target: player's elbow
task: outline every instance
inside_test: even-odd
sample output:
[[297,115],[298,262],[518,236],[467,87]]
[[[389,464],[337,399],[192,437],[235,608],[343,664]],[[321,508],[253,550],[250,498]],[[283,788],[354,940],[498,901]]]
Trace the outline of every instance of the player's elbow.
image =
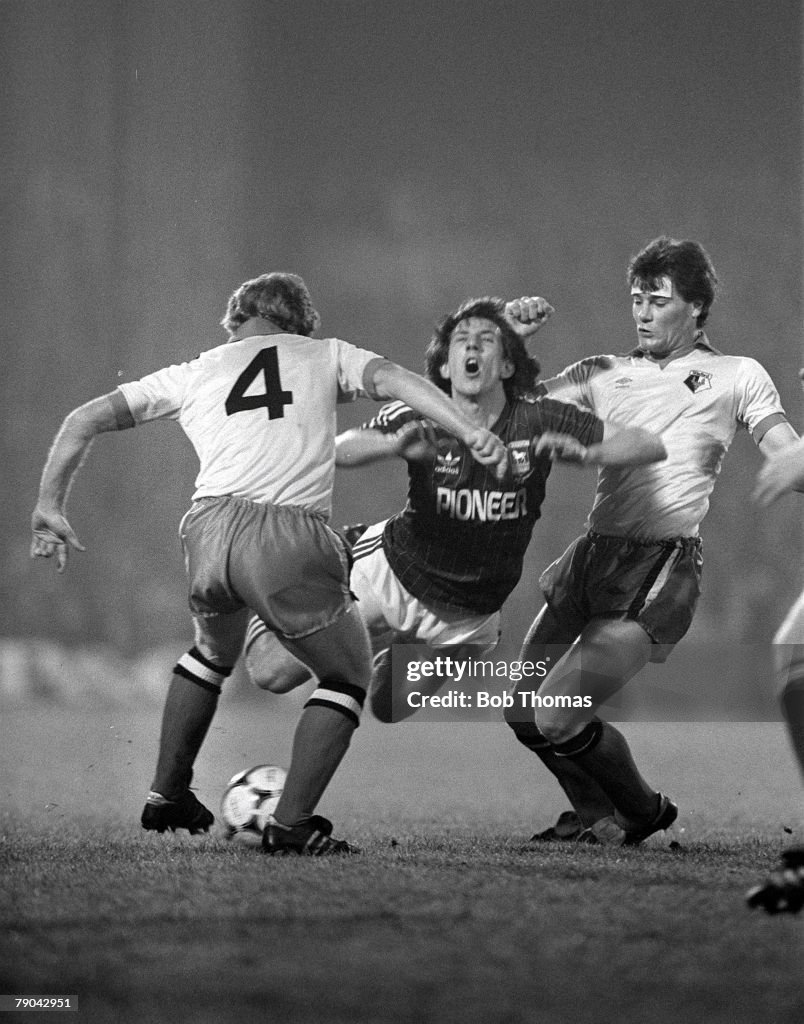
[[406,381],[416,376],[401,366],[389,360],[384,360],[378,364],[374,370],[372,382],[375,396],[381,400],[402,398]]
[[85,444],[92,440],[102,429],[101,424],[95,410],[92,405],[88,404],[72,411],[65,419],[59,432],[60,438],[68,438],[78,444]]

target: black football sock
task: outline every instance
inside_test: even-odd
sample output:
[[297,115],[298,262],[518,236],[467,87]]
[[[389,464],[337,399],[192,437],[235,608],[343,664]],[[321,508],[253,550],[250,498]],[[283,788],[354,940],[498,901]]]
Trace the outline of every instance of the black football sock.
[[295,826],[309,818],[348,749],[354,730],[358,727],[366,694],[364,688],[351,684],[340,676],[324,676],[306,703],[295,732],[291,760],[283,792],[273,815],[282,825]]
[[221,666],[209,661],[195,646],[180,658],[174,669],[163,711],[158,760],[152,790],[171,800],[178,799],[190,785],[194,763],[215,713],[223,682],[232,673],[232,666]]
[[596,719],[588,724],[580,733],[567,742],[553,745],[554,752],[560,757],[571,759],[587,774],[593,778],[609,799],[619,816],[621,825],[651,821],[658,814],[660,800],[659,795],[644,779],[637,768],[625,737],[610,723]]
[[157,767],[151,789],[168,799],[177,800],[190,785],[193,765],[212,721],[217,707],[219,692],[203,689],[193,682],[175,674],[171,680],[163,711]]
[[538,756],[542,763],[556,779],[579,817],[584,827],[589,827],[600,819],[614,814],[614,808],[610,800],[594,779],[570,758],[557,756],[551,744],[546,740],[534,723],[508,721],[518,740],[526,747]]

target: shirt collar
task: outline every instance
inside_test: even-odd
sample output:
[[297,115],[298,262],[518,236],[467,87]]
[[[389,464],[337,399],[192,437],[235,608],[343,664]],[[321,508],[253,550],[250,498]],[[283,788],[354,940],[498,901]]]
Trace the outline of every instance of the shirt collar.
[[[702,348],[716,355],[722,355],[722,353],[712,345],[703,329],[698,329],[695,334],[694,343],[695,349]],[[646,358],[646,353],[636,347],[626,354],[631,357]]]

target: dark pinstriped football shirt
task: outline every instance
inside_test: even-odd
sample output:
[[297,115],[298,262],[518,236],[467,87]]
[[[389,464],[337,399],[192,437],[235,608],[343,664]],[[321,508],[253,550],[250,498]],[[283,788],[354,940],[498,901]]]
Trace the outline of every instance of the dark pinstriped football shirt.
[[[524,555],[541,508],[551,464],[546,456],[533,457],[533,442],[546,430],[570,434],[586,446],[599,442],[603,435],[603,423],[598,417],[571,404],[529,394],[508,401],[492,430],[503,440],[509,451],[509,468],[502,482],[491,471],[475,461],[463,443],[436,426],[437,454],[427,462],[408,462],[408,498],[405,508],[388,520],[382,542],[391,568],[405,588],[422,602],[486,615],[498,610],[520,579]],[[392,434],[420,415],[399,401],[385,405],[365,427]]]

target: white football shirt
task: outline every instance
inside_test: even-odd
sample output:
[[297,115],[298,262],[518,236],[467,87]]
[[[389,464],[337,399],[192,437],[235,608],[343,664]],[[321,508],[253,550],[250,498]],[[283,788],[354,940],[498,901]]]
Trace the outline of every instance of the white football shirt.
[[739,425],[751,432],[768,417],[785,416],[776,388],[764,368],[754,359],[723,354],[712,348],[702,332],[693,351],[662,366],[641,354],[595,356],[573,364],[554,377],[542,382],[551,397],[573,402],[595,413],[598,417],[628,426],[640,426],[660,435],[669,455],[666,461],[631,467],[601,467],[595,500],[588,522],[589,528],[601,534],[638,536],[653,539],[696,536],[709,506],[709,498],[724,457]]
[[290,334],[270,334],[227,343],[205,352],[192,361],[168,367],[132,382],[119,385],[136,423],[159,419],[177,420],[192,443],[201,462],[193,498],[230,495],[259,502],[297,506],[329,516],[335,468],[336,403],[344,391],[375,397],[371,389],[371,365],[384,357],[337,339],[316,339]]

